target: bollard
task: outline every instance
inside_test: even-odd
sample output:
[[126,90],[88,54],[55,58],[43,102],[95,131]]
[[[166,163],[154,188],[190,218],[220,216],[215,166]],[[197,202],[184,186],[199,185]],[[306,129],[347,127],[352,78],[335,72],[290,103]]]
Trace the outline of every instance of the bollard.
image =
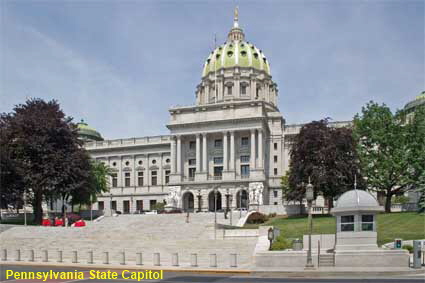
[[73,251],[72,254],[73,254],[72,257],[72,263],[78,263],[78,255],[77,251]]
[[108,252],[104,252],[103,255],[103,264],[109,264],[109,253]]
[[42,255],[42,261],[44,262],[48,262],[48,250],[43,250]]
[[154,253],[154,265],[156,266],[160,266],[160,253]]
[[197,255],[196,253],[192,253],[191,256],[191,265],[192,267],[196,267],[198,266],[197,263]]
[[172,265],[175,266],[179,266],[179,262],[178,253],[173,253],[172,256]]
[[230,254],[230,267],[237,267],[237,254]]
[[16,251],[15,257],[15,261],[21,261],[21,252],[18,248]]
[[136,255],[136,265],[143,265],[143,256],[142,252],[138,252]]
[[7,249],[2,249],[1,260],[3,261],[7,261]]
[[57,262],[62,263],[63,261],[63,251],[59,250],[57,252]]
[[125,265],[125,251],[123,251],[119,254],[121,255],[121,259],[120,263],[121,265]]
[[89,264],[93,264],[93,251],[88,251],[88,258],[87,263]]
[[27,259],[31,262],[34,262],[35,254],[34,250],[29,250],[29,259]]
[[217,255],[215,254],[210,254],[210,267],[217,267]]

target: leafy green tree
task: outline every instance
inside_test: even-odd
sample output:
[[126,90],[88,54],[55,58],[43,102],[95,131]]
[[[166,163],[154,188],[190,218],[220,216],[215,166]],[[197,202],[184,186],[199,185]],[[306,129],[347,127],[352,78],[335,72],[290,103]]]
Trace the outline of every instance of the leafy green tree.
[[[30,193],[36,223],[41,223],[42,217],[42,203],[66,192],[75,190],[87,182],[89,175],[89,159],[78,138],[77,129],[72,123],[72,118],[66,117],[59,105],[55,100],[47,102],[41,99],[28,99],[25,104],[15,106],[11,113],[3,113],[0,117],[2,131],[0,144],[7,144],[9,157],[13,162],[13,169],[22,180],[24,189]],[[10,177],[2,184],[2,188],[12,188],[17,185]]]
[[425,117],[423,108],[418,110],[412,119],[408,119],[404,111],[397,111],[394,115],[391,111],[385,104],[379,105],[371,101],[363,108],[361,113],[356,115],[354,119],[354,136],[357,142],[357,151],[361,164],[361,170],[363,175],[367,180],[368,189],[376,191],[385,196],[385,211],[390,213],[392,196],[398,193],[403,192],[416,186],[419,182],[420,176],[425,169],[425,132],[424,125]]
[[289,179],[291,175],[292,174],[289,170],[286,174],[281,177],[282,201],[283,200],[290,201],[299,202],[300,207],[299,214],[302,214],[303,210],[303,204],[302,202],[304,198],[305,194],[305,189],[304,184],[300,184],[293,186],[290,184]]

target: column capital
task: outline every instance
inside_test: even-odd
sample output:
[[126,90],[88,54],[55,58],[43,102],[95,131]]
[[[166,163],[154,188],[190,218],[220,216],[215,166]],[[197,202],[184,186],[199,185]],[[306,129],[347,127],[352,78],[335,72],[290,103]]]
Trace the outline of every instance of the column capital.
[[250,129],[251,134],[252,133],[255,133],[256,129]]

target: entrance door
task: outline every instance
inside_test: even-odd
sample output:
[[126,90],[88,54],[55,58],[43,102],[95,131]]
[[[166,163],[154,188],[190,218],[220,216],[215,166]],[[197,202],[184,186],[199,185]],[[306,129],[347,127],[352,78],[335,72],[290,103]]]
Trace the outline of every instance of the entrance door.
[[186,192],[183,196],[183,210],[186,211],[193,211],[194,209],[194,197],[192,193],[190,192]]
[[209,210],[210,211],[216,211],[222,210],[222,207],[221,194],[218,190],[216,194],[215,195],[214,191],[211,191],[208,196]]
[[124,201],[123,202],[123,213],[125,214],[129,214],[130,212],[130,201],[126,200]]
[[247,208],[248,206],[248,194],[246,190],[241,190],[237,192],[236,197],[236,204],[237,208]]

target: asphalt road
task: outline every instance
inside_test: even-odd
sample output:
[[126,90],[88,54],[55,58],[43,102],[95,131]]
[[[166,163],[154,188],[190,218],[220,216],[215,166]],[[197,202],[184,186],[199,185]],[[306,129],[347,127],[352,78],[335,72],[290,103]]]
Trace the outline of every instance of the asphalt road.
[[[86,279],[80,280],[71,280],[49,279],[44,282],[53,283],[95,283],[112,282],[116,283],[137,282],[152,282],[175,283],[259,283],[273,283],[275,282],[290,283],[349,283],[414,283],[425,282],[425,277],[422,275],[410,275],[407,277],[397,277],[385,278],[381,277],[369,278],[360,278],[351,276],[351,278],[335,278],[289,278],[278,275],[270,274],[239,275],[225,274],[203,274],[176,272],[164,272],[164,278],[161,280],[141,280],[141,281],[118,278],[119,279],[88,279],[90,269],[78,269],[78,271],[84,272]],[[6,280],[6,270],[12,270],[15,272],[48,272],[51,270],[55,272],[66,271],[73,271],[76,269],[70,268],[49,267],[31,266],[23,266],[1,265],[0,272],[0,281],[10,283],[27,282],[32,283],[43,282],[43,280],[22,280],[10,279]],[[117,271],[121,276],[121,271]],[[99,270],[103,272],[108,270]]]

